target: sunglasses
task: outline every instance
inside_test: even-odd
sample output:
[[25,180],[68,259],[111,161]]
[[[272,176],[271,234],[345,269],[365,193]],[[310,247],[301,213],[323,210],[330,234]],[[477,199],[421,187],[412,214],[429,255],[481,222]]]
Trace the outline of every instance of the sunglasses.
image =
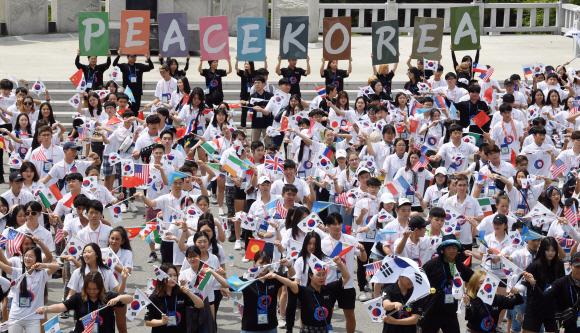
[[36,211],[28,212],[29,211],[25,212],[25,216],[30,216],[28,215],[36,216],[36,215],[41,213],[37,212],[34,212]]
[[31,102],[23,102],[23,105],[33,105],[33,103]]

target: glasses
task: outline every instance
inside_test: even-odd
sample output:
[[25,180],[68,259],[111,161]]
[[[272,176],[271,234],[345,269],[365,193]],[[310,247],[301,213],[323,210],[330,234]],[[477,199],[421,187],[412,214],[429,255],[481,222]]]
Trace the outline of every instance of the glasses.
[[33,212],[28,211],[26,213],[25,211],[25,216],[30,216],[28,215],[37,216],[35,215],[39,214],[39,212],[31,211]]
[[41,137],[48,138],[52,137],[52,134],[44,134],[40,135]]
[[33,105],[33,102],[23,102],[23,105]]

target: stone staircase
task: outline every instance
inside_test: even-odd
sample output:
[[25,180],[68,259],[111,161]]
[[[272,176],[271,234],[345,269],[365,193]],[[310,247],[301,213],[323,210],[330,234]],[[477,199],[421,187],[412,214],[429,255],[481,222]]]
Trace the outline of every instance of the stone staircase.
[[[76,92],[72,83],[67,79],[62,81],[44,81],[45,85],[49,91],[52,99],[51,104],[53,108],[56,119],[67,127],[67,132],[72,126],[72,116],[78,114],[75,108],[70,106],[67,102]],[[224,100],[229,103],[239,103],[240,82],[224,82]],[[348,93],[351,107],[353,107],[359,88],[367,85],[366,82],[347,81],[345,83],[345,89]],[[315,90],[317,84],[308,82],[301,82],[302,98],[309,103],[315,98],[317,94]],[[143,84],[142,108],[145,103],[152,101],[154,97],[155,88],[157,81],[148,81]],[[192,88],[196,86],[202,86],[206,83],[199,81],[189,81]],[[404,82],[393,82],[393,89],[402,88]],[[236,126],[240,126],[240,117],[238,108],[238,115],[233,116]],[[277,81],[270,81],[270,83],[277,87]],[[39,99],[44,101],[44,96],[41,94]],[[37,95],[33,94],[34,98]]]

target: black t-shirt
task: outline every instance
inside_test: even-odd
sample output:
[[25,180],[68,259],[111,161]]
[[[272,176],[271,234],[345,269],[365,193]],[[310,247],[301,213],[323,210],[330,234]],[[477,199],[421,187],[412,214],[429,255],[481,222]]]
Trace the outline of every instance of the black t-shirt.
[[429,80],[431,76],[435,75],[434,74],[433,70],[425,70],[425,71],[420,74],[422,74],[420,80],[422,83],[423,79]]
[[241,100],[248,100],[250,95],[250,90],[253,85],[253,75],[249,74],[245,75],[245,70],[239,70],[238,69],[237,74],[241,79],[240,92],[240,96]]
[[536,282],[533,288],[526,280],[522,281],[522,284],[528,288],[527,297],[527,304],[525,314],[527,316],[539,318],[553,318],[556,310],[556,299],[547,297],[538,297],[538,294],[532,289],[539,288],[539,291],[546,292],[551,285],[560,278],[565,277],[564,263],[559,260],[557,264],[557,272],[555,275],[555,279],[551,281],[544,279],[542,272],[542,268],[538,260],[533,262],[526,268],[526,271],[533,275]]
[[420,95],[420,94],[417,87],[417,82],[413,83],[410,81],[409,81],[405,83],[404,88],[404,89],[409,90],[412,94],[413,95]]
[[[209,69],[203,69],[201,76],[205,77],[206,84],[206,95],[211,95],[214,91],[218,91],[223,96],[222,81],[222,77],[227,77],[226,70],[221,69],[217,69],[214,73]],[[207,88],[210,88],[208,93]]]
[[[273,118],[272,114],[266,115],[258,111],[253,112],[251,128],[258,128],[256,129],[266,128],[272,124],[272,120]],[[266,107],[272,95],[268,92],[264,91],[262,95],[259,95],[257,92],[249,96],[248,102],[252,98],[263,99],[266,101],[256,102],[252,104],[255,106],[259,106],[262,108]]]
[[327,69],[324,69],[324,75],[321,75],[322,78],[325,78],[325,85],[334,84],[337,88],[337,92],[343,91],[344,89],[343,84],[344,86],[344,78],[348,77],[347,71],[343,70],[337,69],[335,73]]
[[[81,293],[76,293],[72,296],[63,302],[68,311],[74,310],[75,311],[74,315],[75,327],[74,331],[79,333],[85,331],[82,322],[78,320],[91,312],[103,307],[112,299],[118,296],[118,294],[110,291],[105,293],[106,298],[104,302],[83,301]],[[99,316],[95,321],[95,323],[99,322],[99,332],[114,333],[115,331],[115,313],[113,307],[112,307],[108,307],[98,312]],[[119,302],[114,307],[124,307],[126,305],[120,302]]]
[[[391,90],[392,80],[395,74],[392,70],[387,75],[379,74],[376,75],[377,78],[381,83],[383,87],[383,92],[387,94],[390,97],[387,99],[391,99]],[[379,92],[374,92],[377,93]]]
[[[265,331],[275,329],[278,325],[276,312],[277,310],[277,298],[279,289],[284,285],[279,280],[275,279],[269,279],[264,282],[258,281],[243,289],[244,311],[244,315],[242,319],[242,330],[247,331]],[[268,324],[258,324],[258,311],[267,311]],[[280,275],[286,277],[286,273]]]
[[173,294],[171,296],[159,297],[154,292],[149,298],[154,305],[151,304],[147,306],[147,311],[144,319],[148,321],[156,319],[161,319],[162,317],[160,313],[155,307],[155,306],[166,315],[168,311],[176,311],[177,321],[177,326],[169,326],[165,325],[153,327],[151,333],[183,333],[187,332],[186,317],[186,310],[188,306],[193,306],[193,302],[189,296],[183,293]]
[[[507,297],[496,294],[491,305],[485,304],[480,298],[470,299],[470,307],[466,308],[465,319],[468,321],[467,326],[472,332],[487,333],[497,331],[495,325],[497,325],[500,313],[505,309],[512,309],[517,305],[523,304],[523,297],[519,294],[517,294],[513,297]],[[493,320],[489,320],[490,315]]]
[[[388,300],[392,302],[399,302],[402,304],[406,304],[413,292],[413,288],[409,289],[405,295],[402,295],[397,282],[384,288],[382,296],[383,300]],[[396,319],[403,319],[411,317],[411,315],[416,314],[420,315],[423,311],[423,300],[415,302],[408,306],[404,307],[403,311],[393,313],[391,316]],[[383,333],[416,333],[416,325],[395,325],[384,323],[383,326]]]
[[[320,102],[318,107],[324,111],[327,112],[329,112],[330,109],[328,105],[328,101],[329,101],[328,97],[327,97],[320,101]],[[333,98],[332,102],[335,106],[336,104],[336,98]]]
[[307,287],[299,286],[299,292],[297,296],[300,301],[302,314],[301,318],[304,325],[316,327],[326,327],[327,325],[331,325],[331,321],[334,305],[339,294],[344,290],[342,284],[342,279],[338,279],[338,280],[322,286],[320,293],[317,291],[309,284]]
[[281,68],[280,70],[282,74],[282,76],[289,79],[291,84],[291,88],[289,93],[292,95],[293,94],[301,95],[300,90],[300,81],[302,76],[306,76],[306,71],[302,68],[297,67],[293,69],[289,67],[285,68]]
[[[120,56],[117,56],[113,63],[113,66],[118,66],[122,74],[123,80],[123,86],[126,88],[128,85],[130,87],[134,95],[142,95],[142,78],[144,72],[148,72],[154,69],[154,66],[150,58],[147,64],[137,63],[130,65],[126,63],[119,64]],[[134,74],[136,82],[131,82],[131,78]]]
[[478,100],[476,104],[472,104],[470,101],[466,101],[455,103],[454,104],[456,108],[459,112],[460,124],[463,128],[469,127],[469,132],[478,133],[489,132],[491,122],[491,118],[482,128],[476,125],[471,125],[471,118],[476,115],[481,111],[485,111],[489,117],[489,106],[484,101]]

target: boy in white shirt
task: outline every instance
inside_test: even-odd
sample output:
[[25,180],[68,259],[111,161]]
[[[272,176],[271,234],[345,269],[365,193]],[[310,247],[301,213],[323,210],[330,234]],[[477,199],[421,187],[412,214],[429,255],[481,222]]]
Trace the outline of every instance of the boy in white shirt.
[[512,119],[511,115],[512,113],[512,107],[508,104],[502,104],[499,109],[502,119],[499,123],[494,125],[491,131],[490,140],[489,138],[490,144],[495,144],[500,147],[501,153],[500,160],[507,161],[511,161],[512,151],[516,154],[515,155],[519,154],[521,145],[524,139],[523,124],[516,120]]
[[427,231],[426,227],[431,223],[426,221],[420,216],[413,216],[409,222],[409,229],[403,232],[403,237],[397,239],[394,243],[395,251],[395,255],[409,258],[417,262],[419,266],[421,266],[432,258],[432,254],[435,252],[435,248],[432,248],[431,243],[431,237],[424,237]]
[[177,84],[177,80],[171,77],[170,72],[170,67],[166,64],[162,64],[159,69],[159,72],[162,78],[156,85],[155,96],[156,97],[153,101],[149,103],[144,106],[144,111],[153,106],[160,107],[166,105],[166,107],[170,107],[171,94],[178,89]]
[[86,207],[86,215],[90,223],[78,233],[77,237],[87,243],[95,243],[102,248],[108,247],[109,243],[109,236],[112,229],[111,227],[101,222],[103,215],[103,204],[97,200],[89,200]]
[[522,148],[521,154],[526,156],[531,165],[528,166],[528,170],[530,174],[536,176],[538,175],[549,176],[549,167],[556,161],[555,152],[556,148],[545,143],[546,133],[546,129],[542,127],[537,127],[533,129],[533,134],[534,142]]
[[64,159],[64,153],[62,148],[52,144],[52,128],[49,126],[43,126],[38,129],[38,139],[40,146],[33,150],[29,150],[26,155],[24,161],[28,161],[33,163],[38,171],[39,177],[45,177],[53,167],[55,161],[60,161]]
[[22,190],[24,179],[23,175],[18,171],[13,171],[9,177],[9,181],[10,189],[1,195],[7,201],[9,210],[10,209],[15,206],[20,205],[24,205],[29,202],[35,200],[33,195],[30,192]]

